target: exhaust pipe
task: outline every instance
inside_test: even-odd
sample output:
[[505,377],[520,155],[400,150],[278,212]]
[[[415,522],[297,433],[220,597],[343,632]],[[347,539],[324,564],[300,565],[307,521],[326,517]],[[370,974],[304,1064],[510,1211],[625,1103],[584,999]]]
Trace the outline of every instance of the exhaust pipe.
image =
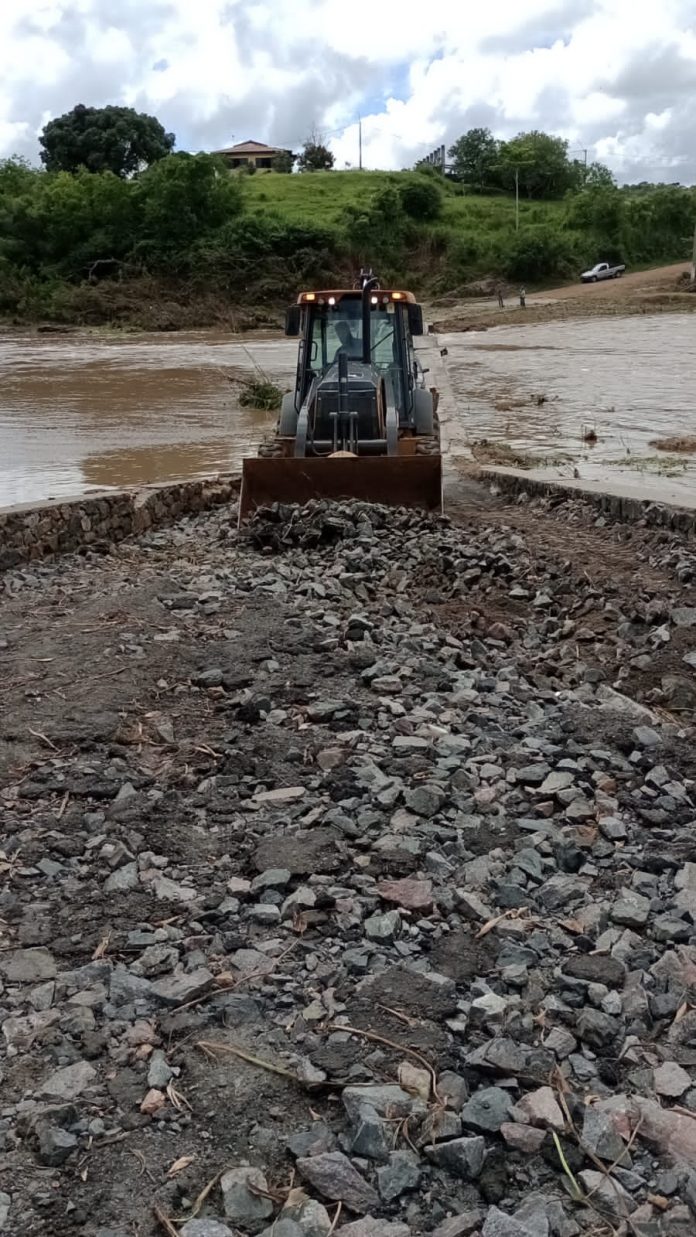
[[366,364],[371,364],[371,292],[379,286],[377,277],[371,275],[362,279],[362,361]]

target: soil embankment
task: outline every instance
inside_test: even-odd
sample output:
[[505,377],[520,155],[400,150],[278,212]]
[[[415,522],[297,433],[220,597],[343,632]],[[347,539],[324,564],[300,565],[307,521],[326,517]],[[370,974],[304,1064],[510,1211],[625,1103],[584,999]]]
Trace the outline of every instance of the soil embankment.
[[474,485],[450,505],[451,522],[373,508],[317,509],[283,522],[258,519],[250,539],[238,540],[229,507],[124,542],[109,554],[20,567],[2,579],[0,746],[3,814],[0,973],[4,1042],[0,1144],[0,1225],[15,1237],[231,1236],[338,1237],[567,1237],[618,1233],[671,1237],[693,1233],[696,1087],[692,1001],[696,951],[694,714],[696,709],[696,558],[692,537],[614,520],[579,502],[512,502]]
[[574,283],[557,288],[527,294],[525,308],[520,306],[518,289],[508,288],[505,292],[505,306],[501,311],[497,305],[497,294],[485,299],[477,297],[469,299],[443,298],[432,304],[433,331],[437,333],[487,329],[492,326],[557,321],[575,318],[668,312],[689,312],[696,309],[696,295],[689,291],[684,279],[689,270],[689,263],[683,262],[663,267],[627,273],[618,279],[591,284]]

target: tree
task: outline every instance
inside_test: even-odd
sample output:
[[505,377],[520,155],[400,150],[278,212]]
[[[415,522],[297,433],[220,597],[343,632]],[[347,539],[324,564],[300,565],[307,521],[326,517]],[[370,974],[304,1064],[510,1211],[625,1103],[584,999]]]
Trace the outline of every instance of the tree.
[[594,161],[587,168],[584,177],[584,186],[589,188],[592,187],[599,187],[612,188],[616,187],[616,181],[614,176],[608,167],[600,162]]
[[157,262],[161,258],[168,262],[171,256],[182,254],[242,211],[243,193],[239,177],[231,176],[222,159],[208,154],[193,155],[181,152],[159,161],[145,172],[133,187],[137,192],[142,250]]
[[333,170],[335,159],[333,154],[326,145],[321,135],[312,132],[306,140],[297,161],[300,172],[310,172],[326,170]]
[[295,161],[295,157],[291,152],[281,151],[273,159],[271,163],[272,170],[278,173],[287,174],[292,173]]
[[7,251],[18,266],[52,275],[59,273],[69,278],[85,277],[96,260],[122,259],[131,247],[137,223],[133,208],[133,185],[110,173],[94,176],[83,170],[74,175],[65,172],[56,174],[30,173],[35,180],[12,199],[0,200],[0,235],[6,237]]
[[625,211],[625,198],[614,184],[606,185],[599,182],[594,184],[589,184],[580,192],[569,197],[567,219],[570,226],[593,234],[599,247],[611,245],[615,247],[619,244]]
[[175,144],[175,135],[166,132],[156,118],[130,108],[110,105],[103,108],[86,107],[80,103],[69,112],[50,121],[45,127],[40,137],[41,159],[47,170],[75,173],[82,167],[93,173],[109,171],[120,177],[128,177],[170,154]]
[[516,173],[519,179],[520,191],[529,198],[561,198],[567,190],[578,187],[577,171],[568,158],[568,143],[564,140],[539,131],[518,134],[512,141],[500,143],[499,166],[503,187],[510,189],[514,187]]
[[480,191],[496,183],[497,168],[500,144],[488,128],[473,128],[460,137],[449,149],[448,154],[453,163],[453,174],[466,184]]

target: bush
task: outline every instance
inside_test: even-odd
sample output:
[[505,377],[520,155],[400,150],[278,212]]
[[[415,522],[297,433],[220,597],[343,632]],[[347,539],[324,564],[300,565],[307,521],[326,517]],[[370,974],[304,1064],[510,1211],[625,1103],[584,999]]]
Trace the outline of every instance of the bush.
[[437,181],[432,178],[418,178],[414,177],[399,186],[399,196],[403,210],[410,218],[420,221],[432,221],[438,219],[442,213],[443,205],[443,193]]
[[520,229],[501,253],[503,271],[511,279],[529,282],[537,282],[550,277],[562,277],[575,271],[577,261],[572,239],[567,235],[554,231],[549,228],[528,228]]

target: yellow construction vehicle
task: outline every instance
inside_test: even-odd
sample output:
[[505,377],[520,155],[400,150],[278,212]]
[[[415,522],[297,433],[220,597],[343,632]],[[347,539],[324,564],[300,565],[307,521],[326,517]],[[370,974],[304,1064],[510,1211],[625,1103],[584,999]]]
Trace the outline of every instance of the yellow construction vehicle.
[[260,448],[258,457],[244,459],[240,507],[240,523],[257,508],[275,503],[303,503],[313,498],[352,499],[439,511],[442,507],[442,466],[437,415],[437,392],[425,387],[425,373],[414,352],[413,337],[423,335],[423,312],[411,292],[382,289],[372,271],[363,271],[353,290],[302,291],[286,315],[286,336],[299,338],[295,390],[284,396],[275,435]]

